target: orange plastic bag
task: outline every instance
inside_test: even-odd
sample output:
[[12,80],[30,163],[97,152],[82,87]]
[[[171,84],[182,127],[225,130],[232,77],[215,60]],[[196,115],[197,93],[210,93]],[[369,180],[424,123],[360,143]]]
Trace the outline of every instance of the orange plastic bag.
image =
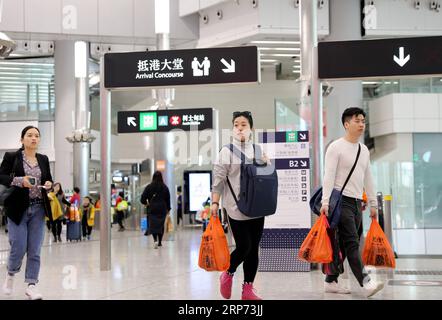
[[323,213],[311,229],[307,236],[302,244],[298,254],[299,259],[303,260],[310,263],[328,263],[332,262],[333,258],[333,252],[331,242],[327,232],[329,225],[327,218]]
[[371,225],[366,237],[362,258],[364,265],[370,265],[378,267],[383,267],[394,268],[396,267],[394,255],[394,252],[381,227],[376,219],[372,219]]
[[202,239],[199,254],[199,259],[198,266],[207,271],[224,271],[228,269],[230,265],[230,254],[226,237],[222,226],[219,219],[213,215],[210,219],[206,229],[202,236]]

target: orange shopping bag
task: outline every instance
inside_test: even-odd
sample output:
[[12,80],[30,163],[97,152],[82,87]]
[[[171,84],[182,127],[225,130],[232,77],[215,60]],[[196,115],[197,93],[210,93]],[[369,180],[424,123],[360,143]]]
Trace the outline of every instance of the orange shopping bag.
[[228,269],[230,265],[230,254],[226,237],[218,216],[212,216],[210,219],[206,229],[202,236],[202,239],[199,254],[199,259],[198,266],[207,271],[224,271]]
[[327,233],[329,226],[327,218],[324,213],[322,214],[311,229],[307,236],[302,244],[298,254],[299,259],[303,260],[310,263],[328,263],[332,262],[333,258],[333,252],[330,239]]
[[364,265],[370,265],[378,267],[384,267],[395,268],[396,264],[395,263],[394,253],[390,244],[378,222],[376,219],[372,219],[371,225],[366,237],[362,258]]

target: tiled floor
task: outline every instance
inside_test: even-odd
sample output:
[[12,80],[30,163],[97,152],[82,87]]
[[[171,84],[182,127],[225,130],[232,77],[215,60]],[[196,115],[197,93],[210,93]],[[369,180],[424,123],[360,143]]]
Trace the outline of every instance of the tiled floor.
[[[201,229],[182,229],[175,233],[164,245],[161,249],[154,249],[152,239],[144,236],[140,232],[130,231],[119,233],[113,227],[112,234],[112,271],[104,272],[99,271],[99,249],[98,232],[94,232],[92,241],[73,243],[51,243],[52,236],[47,233],[42,253],[42,264],[39,287],[46,299],[146,299],[150,300],[161,299],[221,299],[218,290],[218,272],[206,272],[197,266]],[[353,291],[351,295],[324,294],[323,289],[323,276],[319,270],[305,273],[288,273],[266,272],[258,273],[255,284],[261,296],[266,299],[365,299],[351,274],[344,274],[341,280],[350,284]],[[387,285],[385,289],[372,299],[442,299],[442,286],[418,285],[420,286],[400,285]],[[442,270],[442,259],[397,259],[397,270]],[[386,281],[390,279],[401,280],[415,280],[442,281],[442,276],[430,275],[420,276],[382,273],[373,275],[378,279]],[[3,283],[9,246],[6,235],[1,228],[0,233],[0,283]],[[23,270],[16,278],[14,293],[10,298],[0,294],[1,299],[24,299],[24,265]],[[233,299],[239,299],[242,279],[242,270],[237,271],[233,289]]]

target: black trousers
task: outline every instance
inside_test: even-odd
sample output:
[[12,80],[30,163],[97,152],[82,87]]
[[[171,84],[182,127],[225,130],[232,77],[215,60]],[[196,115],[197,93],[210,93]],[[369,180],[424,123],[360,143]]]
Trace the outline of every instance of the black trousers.
[[121,229],[124,229],[123,220],[124,220],[125,212],[123,211],[116,211],[117,213],[117,221]]
[[87,221],[87,217],[85,214],[82,219],[82,231],[83,237],[90,236],[92,231],[92,227],[88,226]]
[[163,236],[163,233],[153,233],[152,235],[155,242],[159,241],[158,242],[158,245],[161,245]]
[[244,277],[244,282],[252,283],[254,280],[258,269],[259,259],[259,247],[264,227],[264,217],[243,221],[235,220],[229,217],[230,226],[235,240],[236,246],[235,250],[230,254],[230,265],[228,272],[233,274],[241,263],[243,263]]
[[[363,280],[368,274],[365,272],[359,250],[359,240],[360,236],[359,234],[362,223],[362,201],[358,199],[343,196],[340,220],[338,226],[339,240],[339,244],[344,260],[348,258],[349,265],[354,275],[361,286],[363,285]],[[326,282],[337,282],[338,280],[339,274],[335,275],[327,275]]]
[[52,225],[51,227],[52,233],[54,236],[54,238],[61,236],[62,228],[62,218],[59,218],[59,219],[52,221]]

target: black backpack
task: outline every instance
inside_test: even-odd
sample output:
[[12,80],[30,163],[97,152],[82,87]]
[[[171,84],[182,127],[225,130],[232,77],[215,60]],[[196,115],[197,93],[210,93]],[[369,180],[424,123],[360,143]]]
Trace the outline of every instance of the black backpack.
[[239,200],[236,196],[228,177],[227,180],[230,190],[240,212],[249,217],[255,218],[272,215],[276,212],[278,191],[278,178],[276,170],[275,163],[269,165],[261,160],[262,154],[260,146],[253,144],[254,152],[258,151],[259,156],[257,161],[255,157],[252,159],[247,158],[243,152],[242,152],[232,144],[227,145],[231,152],[241,159],[240,180],[240,189]]

